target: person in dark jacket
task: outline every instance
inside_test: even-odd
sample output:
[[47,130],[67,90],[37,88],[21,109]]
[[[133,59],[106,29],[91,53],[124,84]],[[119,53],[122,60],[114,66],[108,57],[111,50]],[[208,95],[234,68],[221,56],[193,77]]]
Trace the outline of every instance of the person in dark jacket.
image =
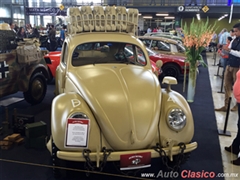
[[50,28],[48,36],[50,41],[50,49],[51,51],[55,49],[57,43],[56,38],[56,31],[54,27],[54,25],[50,25]]
[[38,33],[38,29],[34,28],[33,28],[32,32],[29,36],[29,38],[39,38],[40,36],[39,31]]
[[26,30],[22,27],[20,27],[18,32],[17,33],[17,37],[20,39],[27,38],[25,31]]

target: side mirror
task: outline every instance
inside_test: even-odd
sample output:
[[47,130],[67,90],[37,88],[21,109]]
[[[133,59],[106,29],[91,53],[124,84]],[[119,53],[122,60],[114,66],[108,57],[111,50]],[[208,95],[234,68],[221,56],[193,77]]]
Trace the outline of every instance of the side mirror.
[[156,65],[160,70],[163,64],[162,60],[157,60]]
[[173,77],[167,76],[165,77],[164,78],[162,82],[162,84],[168,84],[167,88],[167,92],[170,92],[171,90],[171,85],[178,84],[177,79]]

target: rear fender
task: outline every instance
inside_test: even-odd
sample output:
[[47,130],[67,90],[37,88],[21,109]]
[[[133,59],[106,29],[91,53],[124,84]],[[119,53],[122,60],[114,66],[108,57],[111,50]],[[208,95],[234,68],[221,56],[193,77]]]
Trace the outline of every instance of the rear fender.
[[[162,89],[162,102],[159,128],[160,128],[160,142],[163,147],[165,147],[169,146],[169,145],[172,140],[173,145],[178,145],[180,142],[187,143],[191,142],[192,139],[194,134],[194,123],[192,115],[191,110],[187,102],[183,96],[177,92],[170,90],[172,91],[167,91],[166,89]],[[168,116],[170,112],[173,108],[178,108],[182,109],[186,116],[187,120],[186,124],[184,128],[178,131],[171,129],[169,124],[168,123]]]
[[[51,129],[52,137],[56,146],[61,150],[74,151],[82,151],[82,150],[87,148],[94,152],[98,151],[101,147],[100,134],[100,130],[98,125],[91,111],[86,103],[83,99],[79,94],[72,92],[68,92],[70,93],[64,93],[59,95],[55,97],[52,103],[51,120]],[[66,131],[67,124],[67,120],[73,113],[82,113],[86,114],[90,121],[88,141],[88,147],[66,147],[65,145]]]

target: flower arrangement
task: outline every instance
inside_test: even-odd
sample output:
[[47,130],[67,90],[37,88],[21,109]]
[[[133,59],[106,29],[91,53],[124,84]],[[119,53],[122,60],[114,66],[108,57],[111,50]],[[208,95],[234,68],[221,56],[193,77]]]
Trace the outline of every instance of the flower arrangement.
[[[188,27],[186,23],[185,24],[183,30],[184,35],[183,39],[183,43],[186,49],[186,53],[185,53],[187,58],[185,62],[189,64],[189,72],[188,91],[188,95],[187,99],[189,102],[193,102],[193,98],[195,93],[196,80],[198,63],[200,63],[204,66],[206,67],[207,66],[205,62],[203,60],[201,54],[202,51],[210,44],[213,34],[216,23],[212,25],[209,24],[209,22],[208,17],[206,21],[206,22],[199,21],[195,22],[194,17],[193,19],[189,27]],[[186,78],[184,77],[184,90],[185,88],[185,82]],[[185,69],[185,75],[186,77],[186,67]]]
[[183,39],[183,43],[186,49],[186,54],[187,58],[186,62],[188,62],[191,66],[191,64],[195,65],[197,62],[198,59],[202,64],[206,65],[202,59],[200,55],[203,50],[210,44],[212,38],[215,25],[209,25],[209,20],[207,19],[205,23],[201,21],[197,22],[195,22],[194,17],[191,23],[189,28],[185,22],[185,24],[183,30],[184,35]]

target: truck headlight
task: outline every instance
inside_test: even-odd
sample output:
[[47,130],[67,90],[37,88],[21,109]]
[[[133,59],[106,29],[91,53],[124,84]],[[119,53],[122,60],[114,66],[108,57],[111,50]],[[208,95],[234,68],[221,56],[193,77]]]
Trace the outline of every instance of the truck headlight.
[[184,128],[186,124],[186,116],[184,112],[182,112],[184,111],[178,108],[175,108],[171,110],[168,116],[168,121],[167,121],[169,126],[174,130],[178,131]]

